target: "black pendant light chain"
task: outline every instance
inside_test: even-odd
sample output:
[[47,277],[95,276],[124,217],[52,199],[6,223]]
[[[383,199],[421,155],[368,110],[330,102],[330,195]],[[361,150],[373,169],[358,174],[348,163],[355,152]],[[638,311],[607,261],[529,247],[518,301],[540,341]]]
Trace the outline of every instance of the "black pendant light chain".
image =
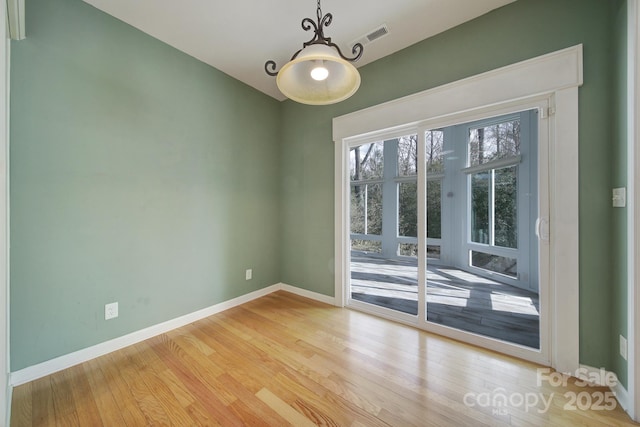
[[[318,22],[320,22],[322,17],[321,6],[321,2],[322,1],[318,0],[317,5],[317,18]],[[329,22],[332,18],[332,16],[331,14],[327,14],[331,17],[329,17]]]
[[306,31],[313,29],[315,33],[314,38],[303,44],[303,48],[313,44],[324,44],[331,45],[331,38],[325,38],[323,28],[327,27],[331,24],[333,17],[331,13],[327,13],[326,15],[322,15],[320,0],[317,1],[317,24],[309,18],[302,19],[302,28]]
[[[357,43],[352,47],[352,53],[355,56],[351,58],[344,56],[339,47],[328,38],[324,36],[324,27],[327,27],[331,24],[333,17],[331,13],[327,13],[326,15],[322,15],[320,0],[317,0],[317,23],[310,18],[304,18],[301,24],[302,28],[306,31],[314,30],[314,37],[307,42],[303,43],[303,48],[294,53],[290,60],[294,60],[304,48],[312,45],[321,44],[334,48],[342,59],[351,62],[357,61],[363,55],[363,44]],[[271,76],[277,76],[276,65],[275,61],[270,60],[265,63],[265,72]]]

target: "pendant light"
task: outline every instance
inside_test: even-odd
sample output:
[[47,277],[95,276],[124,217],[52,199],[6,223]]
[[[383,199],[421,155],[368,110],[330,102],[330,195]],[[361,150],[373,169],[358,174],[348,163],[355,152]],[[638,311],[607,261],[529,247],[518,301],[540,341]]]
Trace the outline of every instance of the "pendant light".
[[303,18],[301,25],[305,31],[314,30],[314,36],[310,41],[303,43],[303,48],[297,51],[292,57],[290,61],[277,72],[275,61],[270,60],[265,63],[265,70],[268,75],[276,77],[276,82],[279,89],[288,98],[300,103],[312,105],[325,105],[340,102],[352,96],[360,86],[360,76],[357,70],[351,63],[356,61],[362,56],[363,48],[361,43],[354,44],[352,51],[354,58],[344,56],[337,45],[324,36],[324,27],[328,27],[331,23],[333,18],[331,13],[322,16],[320,0],[317,1],[317,23],[310,18]]

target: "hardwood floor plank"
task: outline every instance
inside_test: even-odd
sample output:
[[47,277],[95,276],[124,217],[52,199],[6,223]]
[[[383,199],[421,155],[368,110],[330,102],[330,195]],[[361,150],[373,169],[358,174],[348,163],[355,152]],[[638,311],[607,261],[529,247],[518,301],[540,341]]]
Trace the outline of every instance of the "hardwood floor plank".
[[224,423],[224,418],[214,418],[210,412],[205,409],[202,405],[192,405],[187,408],[187,410],[193,420],[193,426],[224,426],[223,421]]
[[[93,394],[87,377],[83,365],[77,365],[67,369],[56,373],[52,375],[52,384],[55,388],[56,379],[59,378],[61,383],[70,388],[74,403],[69,402],[68,405],[74,408],[70,419],[61,425],[80,425],[78,426],[91,425],[100,426],[104,424],[101,418],[94,395]],[[76,418],[78,424],[72,424]]]
[[125,425],[130,426],[146,425],[148,421],[145,415],[137,403],[126,378],[131,378],[134,374],[130,371],[133,369],[132,364],[126,356],[124,351],[118,351],[94,360],[100,367],[102,371],[106,382],[114,398]]
[[158,378],[162,380],[169,389],[179,404],[185,409],[197,403],[197,402],[187,388],[174,373],[171,369],[167,369],[161,373],[161,374]]
[[[225,372],[213,364],[208,364],[206,359],[197,359],[190,356],[178,346],[164,336],[160,336],[147,341],[153,346],[151,347],[163,361],[172,371],[188,388],[191,393],[196,392],[196,397],[201,398],[213,395],[225,406],[232,404],[238,398],[226,390],[224,386],[217,378]],[[166,343],[172,343],[167,346]]]
[[54,407],[50,376],[39,379],[33,382],[33,416],[32,420],[34,425],[50,427],[56,426],[56,416]]
[[[277,292],[227,311],[16,388],[13,394],[11,426],[175,426],[299,426],[310,425],[367,427],[410,426],[625,426],[635,425],[616,403],[610,410],[584,409],[570,410],[571,396],[582,393],[587,399],[609,390],[596,387],[581,387],[572,379],[565,386],[555,387],[546,382],[537,385],[540,366],[358,312],[331,306],[284,292]],[[505,397],[534,396],[546,399],[548,407],[541,401],[530,407],[510,403],[500,406],[480,403],[479,396],[494,400],[501,392]]]
[[[197,338],[187,331],[186,327],[184,332],[180,331],[182,330],[173,331],[173,334],[168,334],[172,339],[176,340],[179,344],[184,343],[181,347],[186,348],[192,348],[205,355],[209,356],[213,354],[214,350],[209,347],[202,341]],[[186,346],[186,342],[190,344],[189,346]]]
[[[271,341],[268,337],[254,334],[255,338],[250,342],[234,339],[232,334],[224,328],[216,327],[211,324],[206,326],[208,333],[216,336],[216,340],[222,346],[218,351],[217,359],[224,358],[226,364],[226,368],[232,376],[244,382],[245,386],[256,392],[275,377],[274,376],[289,366],[315,378],[321,377],[322,373],[317,373],[307,368],[305,363],[308,359],[294,350]],[[237,354],[242,354],[245,360],[241,360],[236,357]]]
[[212,419],[217,421],[224,425],[235,426],[243,425],[227,407],[237,398],[231,395],[225,390],[223,385],[218,381],[216,376],[207,377],[206,370],[200,369],[198,362],[188,358],[186,363],[181,359],[186,357],[179,352],[175,355],[170,348],[158,343],[163,338],[155,337],[147,342],[156,344],[152,348],[164,362],[173,372],[187,388],[197,401],[200,402]]
[[32,403],[33,394],[32,387],[32,383],[27,383],[13,389],[11,412],[11,426],[29,426],[33,424],[32,416],[33,412]]
[[152,420],[156,423],[165,425],[169,425],[169,419],[167,415],[160,404],[152,393],[152,391],[148,389],[141,378],[131,381],[130,385],[133,397],[137,405],[148,420]]
[[56,373],[50,377],[54,411],[58,420],[57,424],[59,425],[79,426],[79,421],[76,412],[75,401],[73,395],[73,391],[69,383],[68,374],[72,376],[71,370],[67,370]]
[[185,408],[194,404],[194,399],[189,397],[186,388],[180,381],[176,381],[176,376],[158,355],[154,346],[161,345],[172,348],[172,351],[180,353],[181,349],[173,340],[169,339],[167,335],[161,335],[158,341],[163,344],[155,343],[151,345],[151,341],[144,343],[140,343],[135,346],[138,350],[133,358],[139,365],[144,366],[151,371],[151,375],[144,375],[143,380],[149,390],[151,390],[154,396],[163,409],[169,420],[171,425],[188,425],[193,421],[190,414]]
[[[298,379],[299,374],[294,371],[290,371],[276,376],[278,389],[274,388],[284,400],[294,407],[299,408],[301,412],[307,411],[314,414],[314,418],[319,418],[328,420],[332,423],[339,426],[352,424],[356,420],[360,420],[371,426],[385,426],[387,424],[373,415],[358,407],[349,403],[334,395],[327,393],[319,395],[308,389]],[[286,392],[288,397],[284,398]]]
[[158,377],[154,375],[149,375],[145,377],[145,382],[162,407],[164,411],[167,415],[171,425],[188,425],[191,421],[190,415],[186,412],[180,403],[175,397],[170,388]]
[[276,425],[281,425],[285,423],[285,419],[281,417],[278,413],[274,411],[260,399],[251,390],[246,388],[244,378],[237,379],[229,374],[224,374],[220,379],[232,393],[239,397],[231,406],[241,420],[246,425],[263,425],[267,426]]
[[147,425],[155,423],[168,425],[169,421],[167,415],[151,390],[147,386],[143,378],[148,375],[153,375],[153,372],[145,368],[138,354],[137,346],[133,346],[120,350],[125,356],[125,367],[127,375],[122,377],[130,391],[132,398],[131,402],[137,406],[147,421]]
[[122,416],[122,411],[115,400],[108,382],[102,370],[98,361],[95,359],[84,364],[84,370],[94,399],[103,424],[108,426],[113,425],[124,425],[126,424]]
[[317,426],[311,420],[300,413],[266,388],[263,388],[255,395],[261,400],[283,418],[289,422],[292,426],[303,427],[308,427]]

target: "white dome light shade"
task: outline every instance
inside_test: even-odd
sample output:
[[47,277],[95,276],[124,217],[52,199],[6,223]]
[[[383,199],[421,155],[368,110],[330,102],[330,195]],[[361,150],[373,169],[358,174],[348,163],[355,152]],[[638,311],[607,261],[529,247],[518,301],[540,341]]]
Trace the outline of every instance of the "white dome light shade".
[[[322,44],[313,44],[303,49],[296,58],[284,65],[278,73],[276,80],[277,86],[284,95],[297,102],[312,105],[324,105],[336,103],[348,98],[356,92],[360,85],[360,76],[356,68],[349,62],[339,56],[336,50],[329,46]],[[318,61],[322,62],[323,67],[328,71],[328,76],[323,80],[317,80],[311,75],[311,71],[318,66]]]

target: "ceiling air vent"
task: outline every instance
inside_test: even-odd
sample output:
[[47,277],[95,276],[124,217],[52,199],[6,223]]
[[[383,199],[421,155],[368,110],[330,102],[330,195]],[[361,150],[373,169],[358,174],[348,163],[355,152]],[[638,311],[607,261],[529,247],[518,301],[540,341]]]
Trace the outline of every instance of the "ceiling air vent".
[[382,26],[376,29],[365,36],[369,42],[372,42],[388,34],[388,29],[386,25],[382,25]]
[[386,36],[389,32],[387,25],[385,23],[379,27],[371,31],[365,35],[360,37],[352,42],[351,46],[355,45],[356,43],[360,43],[364,46],[382,37]]

